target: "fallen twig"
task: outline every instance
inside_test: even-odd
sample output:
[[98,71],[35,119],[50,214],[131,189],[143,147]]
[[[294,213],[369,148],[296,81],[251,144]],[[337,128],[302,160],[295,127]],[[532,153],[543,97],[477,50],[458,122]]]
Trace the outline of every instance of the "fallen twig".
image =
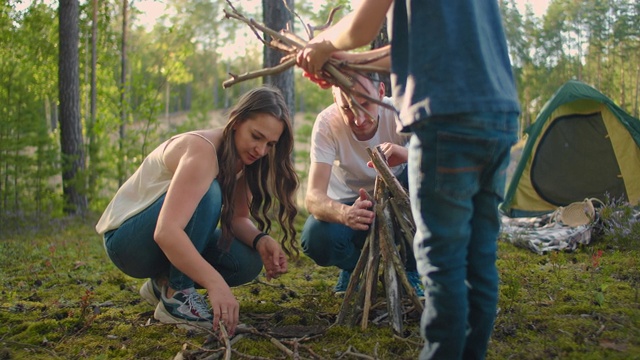
[[245,354],[238,351],[234,349],[232,349],[232,352],[236,355],[241,357],[245,359],[254,360],[272,360],[272,358],[268,358],[259,356]]
[[358,358],[369,360],[376,360],[376,358],[359,352],[354,347],[350,345],[348,348],[338,359],[341,359],[346,356],[352,356]]
[[223,321],[219,321],[219,328],[222,340],[225,346],[224,345],[225,349],[224,359],[226,360],[230,360],[231,358],[231,345],[229,340],[229,336]]

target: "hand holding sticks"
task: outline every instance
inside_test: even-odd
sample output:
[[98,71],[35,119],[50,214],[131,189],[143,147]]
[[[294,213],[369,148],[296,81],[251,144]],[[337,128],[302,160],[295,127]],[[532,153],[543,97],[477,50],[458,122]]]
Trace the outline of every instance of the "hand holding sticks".
[[[280,65],[247,72],[239,75],[230,73],[231,78],[223,82],[223,89],[243,81],[259,77],[277,74],[295,66],[297,53],[305,48],[307,41],[287,29],[276,31],[242,14],[227,0],[232,11],[224,10],[225,17],[243,22],[250,27],[256,36],[264,45],[278,50],[284,53]],[[382,57],[389,56],[388,51],[374,58],[353,62],[330,58],[323,68],[322,80],[341,89],[348,97],[348,102],[355,111],[362,111],[369,116],[373,117],[355,98],[356,96],[395,111],[394,107],[376,98],[372,98],[367,94],[354,89],[359,80],[352,75],[357,74],[366,77],[366,72],[389,72],[385,69],[369,65],[369,63]],[[313,39],[314,30],[321,30],[331,25],[335,12],[340,8],[334,8],[331,12],[327,21],[324,25],[317,27],[302,23],[309,39]],[[261,36],[260,32],[270,36],[272,41],[267,41]],[[288,8],[301,22],[300,18],[293,10]]]

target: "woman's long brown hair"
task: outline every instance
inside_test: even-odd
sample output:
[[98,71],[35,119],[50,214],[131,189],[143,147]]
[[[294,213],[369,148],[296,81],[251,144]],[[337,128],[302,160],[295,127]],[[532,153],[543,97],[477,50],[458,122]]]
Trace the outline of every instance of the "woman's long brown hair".
[[297,257],[299,253],[294,225],[294,219],[297,214],[297,208],[295,204],[295,193],[298,187],[299,179],[292,163],[292,154],[294,141],[290,115],[283,96],[277,88],[270,86],[261,86],[244,94],[230,112],[228,122],[224,129],[222,145],[218,157],[220,171],[218,177],[222,192],[223,205],[220,220],[222,235],[219,245],[222,249],[228,249],[233,239],[233,235],[230,225],[234,212],[233,206],[236,186],[236,167],[238,156],[234,140],[234,126],[258,114],[268,114],[284,122],[284,130],[276,144],[267,155],[244,168],[244,175],[252,195],[249,205],[250,212],[260,230],[268,234],[271,229],[271,209],[278,206],[277,220],[283,232],[281,244],[285,253],[289,256]]

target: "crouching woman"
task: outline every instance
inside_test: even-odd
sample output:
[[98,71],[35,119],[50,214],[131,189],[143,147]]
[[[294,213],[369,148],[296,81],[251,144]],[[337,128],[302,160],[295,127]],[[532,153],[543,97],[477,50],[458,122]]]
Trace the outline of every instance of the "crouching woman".
[[[268,280],[287,272],[287,256],[298,256],[293,221],[297,213],[294,198],[298,185],[298,179],[291,161],[293,136],[289,113],[281,93],[275,88],[264,86],[247,92],[230,111],[227,124],[222,128],[188,132],[171,137],[152,151],[135,172],[119,189],[107,207],[96,226],[97,232],[103,235],[106,252],[115,265],[128,276],[150,279],[140,288],[141,297],[156,306],[154,317],[161,322],[216,329],[221,319],[232,335],[239,320],[239,305],[230,288],[252,281],[264,267]],[[272,222],[268,216],[277,212],[277,219],[283,234],[280,242],[268,235]],[[196,288],[205,288],[211,307]]]

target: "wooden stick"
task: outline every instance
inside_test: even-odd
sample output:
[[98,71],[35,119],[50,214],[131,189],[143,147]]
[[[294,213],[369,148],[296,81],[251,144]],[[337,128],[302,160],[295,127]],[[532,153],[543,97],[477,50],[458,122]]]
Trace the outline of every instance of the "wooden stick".
[[376,217],[381,219],[378,229],[380,236],[380,246],[384,267],[384,281],[386,293],[387,304],[387,308],[389,315],[389,321],[395,333],[402,334],[402,304],[400,298],[398,279],[398,273],[404,269],[397,269],[394,265],[393,256],[395,255],[390,245],[392,233],[390,229],[392,225],[388,214],[386,202],[381,195],[376,206]]
[[393,196],[398,202],[398,206],[402,211],[411,214],[411,208],[408,196],[399,182],[395,177],[387,164],[382,151],[378,148],[374,151],[367,147],[367,152],[369,153],[375,169],[383,179],[389,190]]
[[359,283],[360,275],[363,271],[366,266],[367,261],[367,257],[361,255],[369,252],[369,249],[371,241],[371,232],[367,237],[360,256],[357,263],[355,268],[352,273],[350,281],[346,291],[339,311],[335,323],[338,324],[344,324],[346,316],[352,314],[351,308],[352,309],[351,299],[352,299],[354,295],[354,291],[357,287],[356,281]]
[[389,201],[394,215],[398,220],[397,222],[401,229],[402,237],[405,241],[406,246],[411,247],[413,246],[413,237],[416,231],[414,222],[411,213],[407,214],[401,209],[396,198],[390,198]]
[[[395,243],[391,240],[393,235],[390,231],[388,227],[382,227],[384,233],[381,236],[381,248],[386,250],[390,256],[385,260],[391,262],[398,276],[400,281],[414,306],[418,311],[422,312],[423,306],[418,297],[414,288],[413,288],[408,280],[404,266],[401,260]],[[390,216],[387,216],[381,208],[381,211],[376,213],[376,216],[381,216],[390,222]]]
[[289,68],[295,65],[295,59],[290,59],[285,62],[273,67],[267,68],[262,69],[257,71],[251,71],[240,75],[236,75],[231,73],[228,74],[233,77],[223,82],[223,88],[227,88],[235,84],[249,79],[256,78],[264,76],[277,74],[284,71]]
[[368,265],[365,277],[365,285],[364,303],[362,307],[363,311],[363,315],[361,321],[361,327],[364,331],[367,328],[372,301],[376,294],[378,271],[380,259],[379,242],[377,234],[374,230],[377,226],[377,222],[375,219],[371,226],[370,231],[372,242],[371,246],[369,248],[367,263]]

